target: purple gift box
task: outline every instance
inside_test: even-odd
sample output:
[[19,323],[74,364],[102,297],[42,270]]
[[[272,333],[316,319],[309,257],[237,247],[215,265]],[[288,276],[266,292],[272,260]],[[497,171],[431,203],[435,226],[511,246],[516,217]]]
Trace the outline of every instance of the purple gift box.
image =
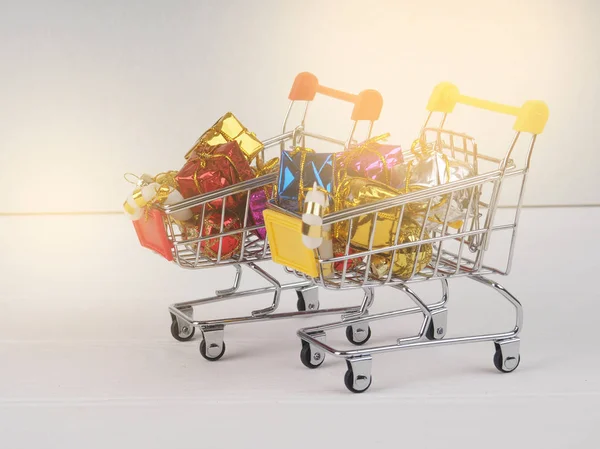
[[361,144],[350,148],[342,153],[338,153],[337,167],[346,171],[346,175],[361,177],[375,180],[384,183],[389,184],[391,174],[389,170],[393,167],[403,162],[402,148],[398,145],[381,144],[372,142],[367,145]]
[[264,224],[263,211],[267,208],[267,204],[268,200],[264,189],[258,189],[250,194],[249,204],[250,212],[254,225],[261,226],[263,227],[255,230],[256,234],[263,240],[267,239],[266,238],[266,229],[264,228]]

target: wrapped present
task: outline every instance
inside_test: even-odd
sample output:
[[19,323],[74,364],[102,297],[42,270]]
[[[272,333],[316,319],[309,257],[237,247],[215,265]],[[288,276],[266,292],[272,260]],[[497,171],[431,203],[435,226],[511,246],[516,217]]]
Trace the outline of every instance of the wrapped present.
[[[377,221],[373,220],[375,214],[367,214],[352,219],[339,222],[334,226],[334,236],[341,241],[347,241],[351,223],[350,243],[354,248],[368,249],[370,236],[375,225],[375,231],[373,242],[373,248],[380,248],[393,243],[400,217],[400,208],[396,207],[380,211],[377,215]],[[335,211],[368,204],[380,200],[396,197],[400,192],[382,183],[364,178],[358,178],[346,177],[338,187],[335,196]]]
[[[251,219],[253,224],[257,226],[264,226],[263,211],[266,209],[268,201],[274,197],[276,193],[276,188],[275,184],[267,184],[251,192],[248,204]],[[275,172],[279,170],[279,158],[273,158],[267,162],[264,166],[256,170],[256,177],[264,176],[264,175]],[[265,240],[266,238],[266,231],[264,227],[255,230],[260,239]]]
[[[405,247],[397,250],[394,256],[393,251],[372,255],[370,264],[371,272],[376,278],[386,278],[391,268],[393,275],[394,275],[406,280],[410,278],[413,272],[417,273],[427,266],[431,260],[432,256],[432,244],[425,244]],[[398,244],[416,243],[420,240],[421,230],[420,224],[406,217],[402,222],[398,240]],[[423,238],[430,238],[427,234]],[[392,263],[392,256],[394,259]]]
[[[398,233],[397,245],[416,242],[415,245],[398,250],[394,261],[389,260],[392,253],[383,253],[371,258],[371,270],[376,277],[383,277],[385,273],[389,273],[390,265],[395,274],[404,278],[411,275],[413,267],[419,252],[416,273],[428,264],[432,255],[432,244],[419,245],[418,240],[429,238],[429,234],[422,229],[421,225],[412,219],[409,212],[405,211],[401,218],[401,207],[393,207],[378,212],[375,220],[375,213],[367,214],[337,223],[334,230],[335,238],[343,242],[350,241],[350,245],[357,249],[369,249],[369,243],[373,232],[372,248],[375,249],[393,246]],[[335,196],[336,211],[367,204],[377,201],[397,197],[400,192],[382,183],[364,178],[353,178],[347,177],[339,186]]]
[[[344,269],[344,265],[346,264],[346,272],[351,272],[361,264],[363,260],[363,256],[356,256],[358,257],[351,258],[346,261],[338,261],[333,263],[333,270],[338,273],[342,273]],[[339,240],[333,240],[333,253],[334,257],[340,257],[346,255],[346,243]],[[354,254],[358,251],[350,246],[348,248],[348,255]]]
[[[216,147],[203,147],[192,155],[176,176],[180,191],[184,198],[189,198],[197,195],[219,190],[242,181],[254,178],[255,174],[236,141],[232,141]],[[234,210],[245,204],[246,194],[244,192],[227,196],[225,200],[227,209]],[[207,204],[209,208],[221,210],[223,200],[219,198]],[[202,211],[202,206],[197,206],[191,210],[197,214]]]
[[209,146],[217,146],[234,141],[238,143],[239,147],[249,162],[256,158],[264,147],[262,143],[256,138],[255,134],[249,131],[241,123],[230,111],[222,117],[208,130],[202,135],[186,155],[186,159],[191,158],[195,153],[202,152],[204,147]]
[[355,146],[351,147],[345,151],[336,154],[336,180],[340,181],[347,176],[371,179],[390,185],[391,179],[391,174],[390,170],[395,166],[403,162],[402,148],[398,145],[381,144],[380,141],[387,138],[390,134],[383,134],[383,135],[375,137]]
[[[182,228],[185,240],[193,240],[214,235],[218,235],[241,228],[242,224],[238,216],[233,212],[227,210],[222,218],[222,211],[211,211],[205,214],[202,224],[202,216],[196,216],[197,221],[195,225],[187,225]],[[221,252],[221,260],[226,260],[231,258],[238,254],[241,248],[243,233],[241,232],[204,240],[200,241],[200,251],[204,256],[214,260],[218,259],[219,249],[219,245]],[[186,245],[193,252],[197,252],[197,243]],[[221,228],[221,221],[223,217],[223,225]]]
[[305,195],[306,191],[311,190],[315,181],[319,189],[331,196],[333,192],[334,154],[326,153],[317,153],[311,149],[298,147],[290,151],[283,150],[281,155],[278,188],[278,203],[281,207],[293,211],[297,211],[302,210]]
[[[468,178],[474,175],[474,169],[469,163],[449,157],[443,153],[435,150],[421,139],[414,142],[411,148],[415,158],[409,162],[395,166],[391,171],[391,185],[404,193],[412,192],[433,187]],[[444,223],[447,214],[448,225],[457,229],[461,227],[466,216],[472,193],[470,189],[465,189],[453,193],[450,201],[450,194],[440,195],[432,200],[426,225],[429,231],[435,229]],[[423,217],[427,211],[429,201],[418,203],[411,203],[410,210],[414,215]],[[470,205],[472,214],[478,203],[477,191]]]

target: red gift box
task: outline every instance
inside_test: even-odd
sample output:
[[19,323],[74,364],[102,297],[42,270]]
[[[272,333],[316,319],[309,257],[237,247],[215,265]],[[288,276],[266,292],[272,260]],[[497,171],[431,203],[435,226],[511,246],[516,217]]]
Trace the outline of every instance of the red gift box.
[[[176,177],[180,192],[185,199],[202,194],[219,190],[242,181],[254,178],[255,174],[236,140],[216,147],[207,147],[197,150],[179,172]],[[225,202],[227,209],[236,209],[245,202],[245,192],[227,196]],[[222,205],[222,199],[216,199],[207,204],[210,209],[220,209]],[[199,214],[202,210],[202,206],[197,206],[191,210]]]

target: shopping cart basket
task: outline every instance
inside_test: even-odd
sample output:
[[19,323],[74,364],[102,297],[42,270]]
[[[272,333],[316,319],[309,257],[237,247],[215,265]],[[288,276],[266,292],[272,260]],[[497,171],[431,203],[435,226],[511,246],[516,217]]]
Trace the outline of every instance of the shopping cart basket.
[[[548,117],[548,108],[542,101],[528,101],[519,108],[461,95],[456,87],[449,83],[442,83],[434,89],[427,106],[429,113],[419,139],[420,145],[472,164],[475,173],[470,177],[429,188],[403,193],[390,198],[332,213],[324,217],[323,224],[348,228],[345,254],[324,260],[317,252],[303,248],[300,237],[283,241],[280,237],[282,229],[295,229],[300,236],[300,217],[280,208],[272,201],[264,214],[274,261],[288,266],[292,272],[326,289],[337,290],[363,288],[366,294],[361,308],[368,309],[374,300],[374,287],[389,286],[405,292],[417,307],[372,315],[355,316],[347,315],[338,322],[301,329],[298,334],[302,341],[301,361],[309,368],[321,366],[326,353],[345,359],[348,368],[344,378],[345,385],[351,392],[363,392],[371,385],[372,355],[396,350],[464,343],[491,341],[495,344],[494,364],[502,373],[516,370],[520,360],[520,334],[522,326],[522,308],[520,302],[497,282],[489,279],[484,275],[507,275],[510,271],[524,188],[537,135],[543,131]],[[504,297],[515,309],[515,327],[505,332],[446,338],[448,278],[463,276],[489,287]],[[505,156],[500,159],[480,153],[473,137],[444,129],[446,119],[458,103],[514,116],[514,137]],[[406,315],[421,313],[424,318],[417,335],[399,339],[393,344],[348,350],[337,349],[325,343],[326,330],[346,327],[346,335],[353,344],[364,344],[371,333],[368,322]],[[371,270],[371,259],[385,254],[393,262],[401,253],[413,255],[409,275],[397,276],[391,268],[384,277],[376,276]],[[507,179],[516,179],[518,198],[515,214],[508,222],[495,220],[502,187]],[[429,306],[408,286],[411,282],[441,280],[443,292],[442,300]],[[395,235],[389,246],[375,247],[373,243],[379,216],[396,213]],[[403,217],[415,208],[423,212],[418,237],[412,241],[400,241]],[[369,244],[367,250],[350,253],[350,241],[354,225],[370,223]],[[455,197],[469,198],[465,214],[459,226],[450,222],[449,215]],[[522,163],[515,163],[516,145],[524,132],[533,136],[525,149]],[[431,251],[430,262],[424,267],[418,266],[419,252]],[[343,263],[343,269],[324,276],[324,267],[332,263]],[[442,211],[436,210],[437,225],[430,229],[433,206],[443,203]],[[492,240],[503,243],[501,263],[497,263],[497,245],[490,246]],[[363,262],[352,270],[348,269],[348,261],[363,257]],[[434,115],[441,115],[441,122],[436,128],[429,125]],[[497,235],[503,232],[508,237],[504,243]]]
[[[271,259],[271,253],[267,242],[259,237],[256,232],[265,226],[253,224],[249,216],[249,199],[252,192],[276,183],[278,175],[273,173],[239,183],[214,192],[199,195],[171,205],[157,207],[164,218],[165,230],[165,243],[168,247],[168,253],[176,264],[187,269],[200,269],[227,266],[232,266],[235,270],[233,286],[224,290],[217,290],[215,296],[173,304],[168,308],[172,318],[171,332],[174,338],[180,341],[188,341],[193,337],[196,327],[200,329],[203,337],[200,346],[202,357],[212,361],[220,359],[225,352],[224,327],[228,325],[295,317],[342,313],[358,310],[358,307],[344,308],[320,309],[317,288],[312,279],[283,284],[257,264]],[[289,96],[291,101],[284,121],[282,134],[263,141],[265,148],[276,147],[285,148],[286,142],[294,146],[305,143],[307,138],[342,146],[354,141],[354,136],[359,122],[367,122],[369,137],[374,123],[379,117],[383,102],[381,95],[375,90],[366,90],[354,95],[320,85],[315,75],[305,72],[296,77]],[[305,125],[309,105],[317,93],[349,102],[354,105],[351,118],[353,123],[348,142],[307,131]],[[198,320],[194,318],[193,307],[226,300],[267,293],[273,293],[273,301],[268,307],[253,311],[249,315],[208,320]],[[222,205],[220,228],[203,237],[202,227],[197,235],[191,237],[181,231],[173,217],[177,212],[189,208],[200,211],[201,223],[215,201]],[[240,215],[241,227],[228,231],[224,226],[227,197],[246,197],[244,212]],[[239,289],[244,266],[257,273],[271,285],[266,287],[244,290]],[[282,290],[296,290],[298,297],[296,312],[275,313],[279,306]],[[288,130],[288,120],[296,102],[304,102],[305,106],[300,124],[292,130]],[[239,253],[225,256],[223,240],[236,235],[242,243]],[[200,250],[204,243],[217,249],[215,257],[206,257]]]

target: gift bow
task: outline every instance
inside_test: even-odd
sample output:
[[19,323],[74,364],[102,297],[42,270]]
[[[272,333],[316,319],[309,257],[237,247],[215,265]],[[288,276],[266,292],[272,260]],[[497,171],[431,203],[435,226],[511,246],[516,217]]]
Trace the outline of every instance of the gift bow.
[[[145,208],[145,218],[148,219],[149,210],[156,204],[162,204],[167,198],[172,191],[177,189],[178,185],[176,179],[177,171],[162,172],[153,177],[147,174],[139,176],[131,173],[127,173],[123,176],[127,181],[137,186],[132,195],[134,202],[141,208]],[[160,185],[156,190],[156,195],[148,201],[143,198],[142,191],[142,187],[146,186],[155,182]],[[125,201],[124,206],[126,212],[132,215],[136,211]],[[135,178],[135,181],[130,178]]]

